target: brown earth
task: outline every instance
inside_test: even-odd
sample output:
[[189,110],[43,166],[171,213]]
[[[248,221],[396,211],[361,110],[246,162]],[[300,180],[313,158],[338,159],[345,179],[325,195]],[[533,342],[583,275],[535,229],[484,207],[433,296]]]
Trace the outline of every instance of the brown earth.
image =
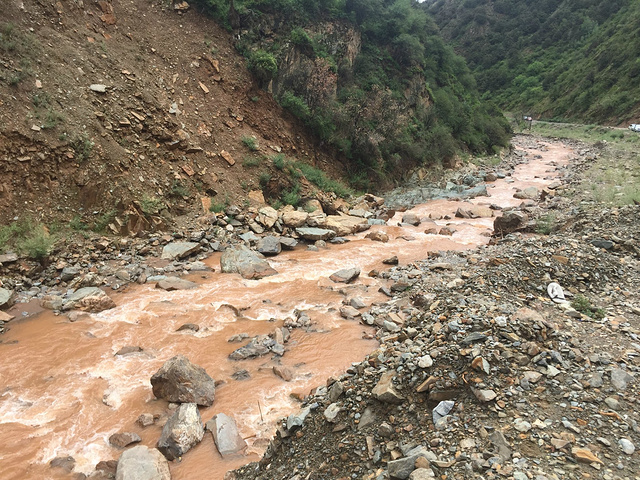
[[[317,166],[338,176],[343,172],[340,162],[279,107],[270,94],[260,89],[245,66],[245,60],[234,48],[230,34],[194,8],[184,12],[172,11],[168,2],[147,0],[84,2],[80,0],[9,0],[0,7],[0,207],[0,222],[5,223],[17,216],[30,216],[49,224],[55,220],[63,224],[78,217],[90,225],[118,214],[131,214],[139,221],[129,229],[147,229],[177,216],[202,212],[201,197],[212,198],[215,203],[248,203],[248,191],[261,189],[260,178],[269,201],[291,186],[267,157],[280,152]],[[93,91],[90,85],[105,85],[105,93]],[[246,145],[254,137],[257,147],[253,150]],[[154,219],[140,214],[142,210],[156,215]]]

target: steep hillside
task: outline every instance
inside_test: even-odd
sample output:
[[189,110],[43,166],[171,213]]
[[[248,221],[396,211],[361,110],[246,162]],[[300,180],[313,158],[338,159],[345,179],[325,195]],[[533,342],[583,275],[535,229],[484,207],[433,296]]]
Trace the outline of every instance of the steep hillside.
[[503,107],[553,117],[594,122],[618,123],[638,118],[640,110],[640,86],[636,80],[640,66],[637,54],[640,48],[640,4],[627,0],[616,0],[605,2],[586,0],[578,2],[563,0],[549,0],[534,2],[520,0],[464,1],[437,0],[424,2],[423,7],[433,14],[444,36],[455,45],[456,51],[465,56],[478,80],[479,88]]
[[358,185],[368,186],[367,180],[384,181],[398,176],[410,166],[451,160],[459,151],[493,152],[494,148],[506,145],[509,130],[500,112],[480,100],[474,80],[462,58],[456,55],[442,40],[432,19],[411,0],[376,0],[318,1],[280,0],[275,2],[260,0],[238,0],[230,4],[223,0],[197,0],[201,7],[232,29],[237,40],[236,46],[248,59],[249,65],[261,81],[263,87],[271,91],[281,104],[306,123],[327,143],[336,146],[348,159],[348,170]]
[[267,92],[260,89],[231,42],[231,35],[210,19],[193,10],[173,11],[168,2],[147,0],[84,2],[76,0],[7,0],[0,7],[0,224],[25,215],[50,225],[54,222],[85,228],[131,231],[147,230],[185,213],[202,213],[210,200],[216,210],[231,202],[241,206],[265,196],[270,203],[295,189],[299,197],[311,194],[312,185],[287,175],[274,166],[273,156],[294,158],[339,176],[344,173],[338,155],[320,147],[295,118],[283,111]]

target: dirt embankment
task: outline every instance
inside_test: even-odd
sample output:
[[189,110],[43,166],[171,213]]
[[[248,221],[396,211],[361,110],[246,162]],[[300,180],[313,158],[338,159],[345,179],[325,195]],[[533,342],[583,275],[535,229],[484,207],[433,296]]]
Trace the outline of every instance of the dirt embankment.
[[134,217],[129,229],[149,228],[180,215],[200,213],[202,196],[221,204],[249,202],[260,197],[258,191],[264,190],[272,200],[291,186],[289,179],[274,168],[268,157],[280,152],[338,174],[342,167],[284,113],[267,92],[259,89],[246,69],[244,59],[235,51],[230,34],[193,8],[182,13],[171,10],[168,2],[143,0],[87,2],[66,0],[57,1],[9,0],[2,5],[0,49],[0,220],[4,223],[17,216],[28,215],[49,224],[54,221],[65,224],[77,217],[90,224],[115,215]]

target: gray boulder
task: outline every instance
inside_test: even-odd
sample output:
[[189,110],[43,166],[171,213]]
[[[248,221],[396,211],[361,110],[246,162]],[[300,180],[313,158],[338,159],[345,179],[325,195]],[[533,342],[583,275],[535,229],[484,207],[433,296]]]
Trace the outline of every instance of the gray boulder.
[[183,279],[176,277],[167,277],[157,282],[156,288],[163,289],[167,291],[171,291],[189,289],[197,287],[196,283]]
[[281,246],[282,249],[288,250],[292,250],[297,246],[298,242],[294,239],[290,237],[280,237],[279,239]]
[[123,452],[118,461],[116,472],[116,480],[170,480],[171,477],[167,460],[157,449],[151,449],[143,445],[139,445],[127,450]]
[[63,302],[62,309],[65,310],[82,310],[90,312],[98,312],[116,307],[116,304],[104,291],[97,287],[85,287],[77,290]]
[[500,235],[505,235],[523,228],[528,220],[528,216],[522,212],[516,211],[511,211],[505,213],[494,220],[494,233]]
[[161,257],[163,259],[167,259],[171,260],[184,258],[200,250],[201,247],[199,243],[193,242],[174,242],[164,246]]
[[192,364],[184,355],[178,355],[168,360],[151,378],[154,395],[170,402],[185,403],[195,403],[202,406],[211,406],[214,400],[215,382],[202,367]]
[[5,308],[9,308],[13,303],[14,292],[10,290],[4,288],[0,288],[0,309]]
[[331,280],[336,283],[350,283],[359,277],[360,273],[360,269],[356,267],[352,268],[344,269],[338,271],[332,274],[330,277]]
[[303,227],[299,228],[296,228],[296,233],[301,237],[307,240],[315,241],[320,240],[329,240],[336,236],[336,233],[332,230],[314,227]]
[[243,438],[239,434],[235,420],[223,413],[221,413],[214,416],[211,420],[206,423],[206,429],[212,433],[216,446],[219,452],[223,457],[243,451],[247,445]]
[[403,215],[402,219],[402,223],[409,224],[415,226],[419,226],[421,222],[420,218],[415,214],[411,213],[407,213]]
[[262,254],[266,256],[274,256],[280,253],[282,249],[281,243],[279,238],[274,236],[269,235],[264,237],[259,240],[256,246],[257,251]]
[[239,273],[243,278],[250,279],[259,279],[268,276],[274,275],[279,272],[272,268],[262,255],[249,249],[245,245],[241,245],[224,250],[220,260],[222,273]]
[[182,456],[189,450],[200,442],[204,435],[204,428],[200,414],[195,403],[185,403],[180,405],[173,415],[169,419],[163,428],[161,436],[156,445],[159,451],[169,460],[173,460]]

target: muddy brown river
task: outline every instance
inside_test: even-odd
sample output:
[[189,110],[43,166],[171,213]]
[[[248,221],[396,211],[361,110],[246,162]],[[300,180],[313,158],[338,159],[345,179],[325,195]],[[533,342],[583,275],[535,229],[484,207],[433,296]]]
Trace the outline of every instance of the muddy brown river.
[[[219,412],[233,416],[249,446],[246,455],[222,460],[208,432],[202,442],[171,467],[172,479],[223,478],[225,471],[258,459],[273,434],[276,421],[300,408],[294,396],[307,394],[331,376],[340,374],[376,348],[373,329],[355,321],[341,319],[338,311],[344,300],[358,295],[369,305],[386,299],[377,291],[383,281],[365,276],[367,271],[388,269],[381,261],[396,254],[401,265],[425,258],[429,251],[472,249],[489,241],[493,218],[437,220],[438,225],[452,224],[457,230],[452,237],[424,234],[424,227],[398,226],[400,213],[385,225],[372,228],[385,230],[391,240],[387,243],[374,242],[359,234],[348,243],[313,252],[302,249],[283,253],[268,261],[280,274],[255,281],[219,272],[219,253],[205,262],[216,271],[191,275],[199,288],[172,292],[155,289],[153,285],[131,286],[123,292],[110,294],[118,306],[114,309],[81,317],[77,322],[50,312],[9,324],[10,329],[0,340],[0,435],[3,439],[0,455],[0,480],[71,478],[69,474],[48,467],[54,457],[71,455],[76,459],[75,472],[91,473],[100,460],[117,459],[121,452],[108,444],[109,435],[119,432],[137,432],[145,445],[154,446],[161,433],[161,426],[139,427],[135,420],[143,413],[165,414],[168,402],[154,398],[149,379],[168,358],[181,353],[205,369],[216,381],[220,381],[213,406],[199,409],[205,422]],[[489,197],[477,197],[471,203],[514,207],[523,201],[512,198],[515,189],[546,186],[558,173],[557,166],[566,164],[573,152],[559,144],[542,144],[529,151],[530,162],[517,167],[511,177],[488,184]],[[312,331],[293,330],[284,356],[277,360],[270,356],[234,362],[227,356],[242,344],[226,342],[233,334],[246,333],[250,336],[274,332],[296,310],[306,311],[312,320]],[[439,200],[416,206],[412,211],[422,217],[453,215],[461,202]],[[334,284],[328,278],[333,271],[357,265],[363,273],[353,285]],[[289,383],[273,375],[272,367],[277,364],[291,367],[296,375]],[[124,346],[140,346],[144,351],[123,357],[114,354]],[[175,331],[186,322],[200,325],[199,332]],[[232,375],[243,368],[251,374],[248,380],[233,380]]]

